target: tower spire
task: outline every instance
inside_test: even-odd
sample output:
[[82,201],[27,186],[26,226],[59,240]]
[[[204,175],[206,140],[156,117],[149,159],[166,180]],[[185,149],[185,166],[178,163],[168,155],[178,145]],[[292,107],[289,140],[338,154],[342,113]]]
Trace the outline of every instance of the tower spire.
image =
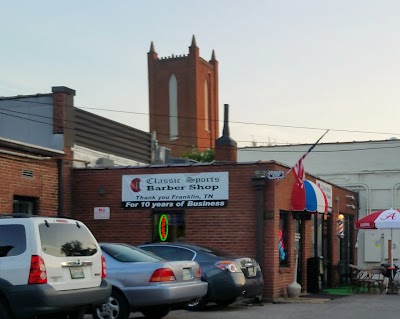
[[149,53],[155,53],[155,50],[153,41],[151,41],[151,44]]
[[211,61],[215,61],[216,60],[215,51],[213,48],[212,52]]
[[195,35],[193,35],[192,38],[191,47],[197,47],[197,45]]

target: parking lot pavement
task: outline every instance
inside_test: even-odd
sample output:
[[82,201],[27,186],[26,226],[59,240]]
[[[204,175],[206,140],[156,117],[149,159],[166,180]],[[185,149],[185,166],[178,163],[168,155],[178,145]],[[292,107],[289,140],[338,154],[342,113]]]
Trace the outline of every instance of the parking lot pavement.
[[[178,310],[172,311],[164,319],[241,319],[245,318],[258,319],[311,319],[309,317],[325,319],[395,319],[399,318],[400,310],[400,295],[372,294],[359,294],[351,296],[347,296],[323,302],[317,300],[313,301],[307,301],[275,304],[269,303],[251,305],[245,306],[241,304],[232,305],[228,307],[222,307],[214,305],[209,305],[204,311],[198,312],[191,312],[184,310]],[[140,313],[132,313],[130,317],[135,319],[144,318]],[[91,319],[91,315],[84,318]]]

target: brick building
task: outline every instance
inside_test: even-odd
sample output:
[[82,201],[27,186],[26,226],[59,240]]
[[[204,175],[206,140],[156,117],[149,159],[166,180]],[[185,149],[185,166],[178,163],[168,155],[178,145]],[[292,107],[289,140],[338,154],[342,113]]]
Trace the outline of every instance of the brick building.
[[177,157],[195,148],[201,151],[215,148],[215,140],[219,137],[218,118],[218,63],[213,50],[210,62],[199,56],[199,49],[193,36],[188,55],[173,55],[167,58],[159,58],[152,42],[148,56],[149,105],[150,121],[150,132],[156,132],[159,143],[172,150],[172,156]]
[[[328,213],[323,214],[304,211],[297,212],[292,210],[292,197],[295,181],[292,173],[283,179],[269,179],[268,174],[275,176],[284,174],[290,169],[286,166],[273,161],[247,163],[221,162],[184,165],[150,165],[143,167],[100,169],[78,169],[74,171],[73,190],[73,215],[87,223],[99,241],[126,242],[136,245],[147,242],[159,241],[157,227],[161,215],[166,214],[170,220],[169,241],[182,240],[200,245],[209,246],[256,258],[262,267],[265,285],[264,297],[270,301],[286,294],[286,288],[293,281],[296,250],[299,256],[298,280],[305,291],[309,290],[311,285],[315,285],[314,273],[309,271],[313,257],[324,256],[323,274],[316,279],[326,286],[335,286],[338,281],[339,248],[340,240],[337,236],[337,222],[339,213],[354,217],[355,212],[346,205],[346,196],[356,196],[354,192],[320,181],[310,174],[305,177],[314,185],[319,182],[331,188],[330,196],[334,199]],[[190,185],[183,181],[193,181],[197,179],[210,182],[192,184],[193,192],[184,192]],[[151,185],[144,181],[161,181]],[[282,243],[284,251],[279,250]],[[137,188],[133,193],[132,186]]]

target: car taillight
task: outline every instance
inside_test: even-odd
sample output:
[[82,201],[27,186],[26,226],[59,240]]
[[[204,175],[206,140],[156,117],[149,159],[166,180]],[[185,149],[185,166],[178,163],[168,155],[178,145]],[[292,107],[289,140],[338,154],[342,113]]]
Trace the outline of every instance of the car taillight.
[[173,272],[170,268],[162,268],[155,270],[150,279],[150,282],[159,282],[174,281],[176,280],[175,276]]
[[237,265],[237,264],[231,261],[221,261],[216,264],[216,266],[221,269],[229,271],[233,273],[238,273],[242,272],[240,268]]
[[44,261],[41,257],[36,255],[32,255],[31,258],[31,263],[28,284],[43,284],[47,283],[47,278],[46,267]]
[[101,255],[101,263],[102,267],[101,272],[101,278],[106,278],[106,263],[104,255]]
[[200,280],[201,276],[201,269],[199,265],[196,275],[196,278],[199,278]]

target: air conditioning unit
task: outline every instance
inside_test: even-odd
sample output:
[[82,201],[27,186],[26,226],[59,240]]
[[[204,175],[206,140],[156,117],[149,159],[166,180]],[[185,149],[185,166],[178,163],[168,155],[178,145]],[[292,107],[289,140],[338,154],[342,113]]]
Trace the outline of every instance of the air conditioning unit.
[[161,146],[160,146],[156,149],[155,156],[155,163],[162,164],[168,163],[171,156],[171,149]]

